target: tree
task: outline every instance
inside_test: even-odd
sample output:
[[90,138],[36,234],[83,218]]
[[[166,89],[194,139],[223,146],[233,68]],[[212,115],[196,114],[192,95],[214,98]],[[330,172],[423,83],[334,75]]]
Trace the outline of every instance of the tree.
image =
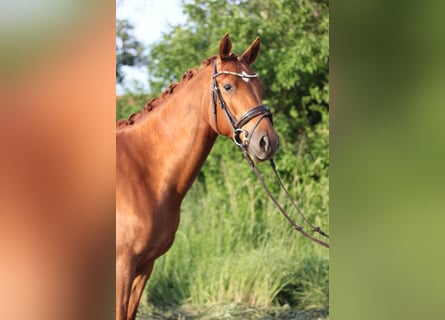
[[147,58],[144,52],[144,47],[142,43],[138,41],[132,33],[134,27],[130,24],[128,20],[121,20],[117,19],[116,22],[116,79],[118,83],[122,83],[124,79],[124,75],[121,68],[123,66],[134,66],[141,65],[147,63]]

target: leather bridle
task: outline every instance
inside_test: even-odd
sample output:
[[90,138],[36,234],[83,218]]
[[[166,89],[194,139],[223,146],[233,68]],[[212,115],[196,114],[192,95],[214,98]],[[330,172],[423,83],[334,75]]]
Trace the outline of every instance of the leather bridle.
[[[272,123],[272,114],[267,106],[261,104],[252,108],[247,111],[237,120],[235,116],[229,110],[222,96],[217,80],[218,75],[227,74],[237,76],[243,78],[257,78],[258,74],[247,74],[243,72],[243,74],[222,70],[218,72],[217,69],[217,60],[215,58],[213,70],[213,85],[211,91],[211,99],[216,130],[219,134],[218,122],[217,119],[216,100],[218,100],[221,109],[222,109],[233,132],[233,141],[240,147],[244,145],[247,147],[254,132],[260,122],[264,118],[269,118]],[[249,132],[243,128],[246,124],[256,117],[258,117],[257,121]],[[244,136],[244,140],[241,140],[241,132]]]
[[[211,91],[211,98],[216,131],[220,133],[218,126],[216,104],[216,98],[218,101],[221,109],[222,109],[233,132],[233,139],[235,143],[242,151],[245,158],[254,171],[256,175],[269,197],[274,203],[282,214],[295,230],[299,231],[302,235],[324,247],[329,248],[328,243],[316,238],[310,234],[301,226],[296,224],[290,217],[271,192],[257,168],[255,164],[248,153],[248,146],[255,129],[263,118],[269,118],[272,123],[272,115],[268,107],[262,104],[252,108],[247,111],[237,120],[229,110],[221,94],[216,78],[222,74],[227,74],[237,76],[243,78],[257,78],[258,74],[253,74],[249,75],[243,72],[243,74],[229,71],[217,71],[217,60],[215,58],[213,72],[213,85]],[[282,189],[298,212],[310,227],[312,232],[315,232],[329,239],[329,235],[324,232],[318,227],[313,226],[306,217],[290,196],[279,176],[273,159],[269,159],[270,163],[276,177]],[[256,117],[259,117],[249,133],[243,126]],[[240,135],[242,132],[244,135],[244,140],[241,140]]]

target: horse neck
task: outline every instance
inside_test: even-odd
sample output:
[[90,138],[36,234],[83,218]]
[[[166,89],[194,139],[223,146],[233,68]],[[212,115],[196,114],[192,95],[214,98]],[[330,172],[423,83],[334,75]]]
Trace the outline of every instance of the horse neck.
[[[135,131],[140,147],[137,152],[144,153],[144,164],[148,173],[147,182],[151,184],[155,183],[160,196],[170,199],[176,197],[180,202],[197,176],[215,141],[217,135],[210,125],[209,110],[211,106],[210,93],[209,89],[211,72],[200,71],[194,77],[183,84],[162,104],[156,107],[146,115],[145,121]],[[209,86],[202,84],[209,82]]]

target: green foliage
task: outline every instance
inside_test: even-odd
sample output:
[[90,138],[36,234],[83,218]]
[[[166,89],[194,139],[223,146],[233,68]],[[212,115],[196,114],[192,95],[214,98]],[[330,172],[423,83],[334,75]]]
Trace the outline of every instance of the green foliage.
[[125,94],[116,98],[116,120],[123,119],[127,119],[129,115],[136,112],[140,112],[142,108],[152,95],[148,95],[144,93],[142,88],[138,87],[135,83],[135,91],[131,91],[127,89]]

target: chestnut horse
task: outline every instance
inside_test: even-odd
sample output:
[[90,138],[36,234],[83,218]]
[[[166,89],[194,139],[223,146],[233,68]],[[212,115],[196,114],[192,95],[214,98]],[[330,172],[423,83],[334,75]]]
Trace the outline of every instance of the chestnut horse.
[[172,244],[179,223],[181,202],[197,176],[215,141],[218,134],[230,137],[255,161],[270,159],[278,149],[279,139],[272,126],[271,112],[261,103],[262,83],[249,67],[257,58],[261,42],[257,37],[240,57],[232,53],[232,41],[227,33],[221,40],[218,57],[214,56],[204,60],[200,68],[187,71],[180,83],[172,84],[159,98],[148,101],[141,113],[131,115],[128,120],[119,120],[117,124],[116,145],[117,159],[116,170],[116,320],[135,319],[139,301],[145,285],[152,271],[155,260],[169,249]]

